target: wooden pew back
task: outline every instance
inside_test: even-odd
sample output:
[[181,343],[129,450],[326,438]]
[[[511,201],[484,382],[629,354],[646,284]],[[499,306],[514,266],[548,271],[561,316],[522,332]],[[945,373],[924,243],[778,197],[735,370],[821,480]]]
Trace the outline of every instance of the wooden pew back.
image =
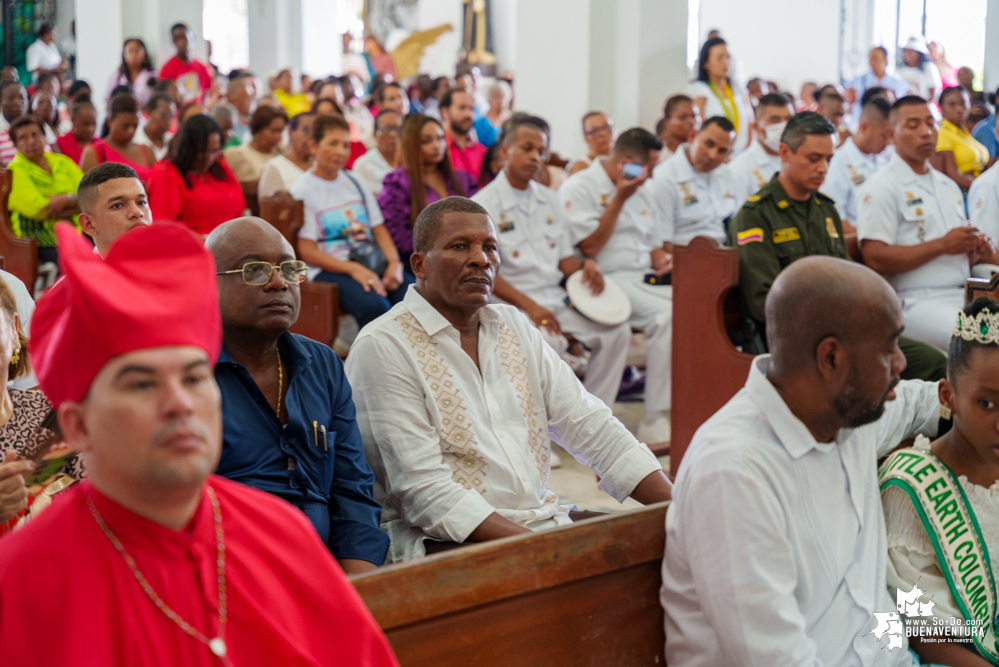
[[613,514],[556,529],[476,545],[388,567],[351,578],[354,585],[388,637],[403,667],[523,667],[561,665],[604,667],[633,667],[665,664],[663,614],[659,599],[661,564],[665,542],[664,522],[667,502],[632,511]]
[[[335,284],[307,281],[301,284],[301,308],[298,320],[291,331],[331,346],[337,335],[339,324],[339,290]],[[297,237],[304,220],[304,204],[286,192],[279,192],[272,196],[259,198],[259,216],[271,224],[288,240],[297,255]]]
[[687,246],[674,246],[673,293],[672,408],[671,472],[675,475],[684,452],[697,429],[741,389],[745,383],[753,356],[736,350],[728,335],[741,324],[737,296],[738,274],[738,253],[737,249],[720,247],[714,240],[697,237]]
[[9,170],[0,168],[0,219],[0,253],[4,258],[5,270],[19,278],[26,286],[29,292],[33,295],[34,287],[38,271],[38,263],[37,244],[33,239],[16,237],[14,233],[8,206],[9,197],[12,186],[12,174]]
[[299,334],[332,347],[338,333],[339,317],[339,299],[338,286],[333,284],[314,281],[306,281],[300,284],[301,304],[298,320],[290,330],[294,333]]
[[977,298],[982,297],[986,297],[999,302],[999,273],[992,275],[991,280],[971,277],[965,282],[965,303],[970,304]]
[[259,198],[259,216],[268,222],[281,232],[297,252],[297,238],[304,221],[304,202],[295,199],[285,192],[279,192],[272,196]]

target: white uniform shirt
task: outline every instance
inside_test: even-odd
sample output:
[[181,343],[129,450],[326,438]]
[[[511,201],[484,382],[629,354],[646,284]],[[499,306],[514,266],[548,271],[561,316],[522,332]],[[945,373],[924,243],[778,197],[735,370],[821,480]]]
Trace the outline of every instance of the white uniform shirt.
[[[942,237],[950,230],[966,224],[963,194],[957,184],[945,175],[930,167],[928,176],[919,176],[896,153],[884,168],[867,180],[858,194],[860,201],[857,217],[858,241],[877,240],[890,245],[916,245]],[[886,277],[897,291],[922,288],[961,288],[970,274],[969,258],[963,254],[953,255],[942,255],[913,270]]]
[[[662,213],[647,182],[641,186],[625,203],[617,219],[613,233],[596,257],[604,272],[649,270],[651,266],[651,251],[662,246],[664,241],[663,234]],[[604,158],[599,158],[589,167],[569,177],[558,191],[569,233],[570,243],[574,247],[598,230],[600,218],[616,192],[616,186],[607,174],[603,164]]]
[[711,238],[724,246],[727,236],[725,221],[737,211],[726,164],[708,173],[698,172],[691,164],[687,155],[688,143],[679,147],[672,157],[654,169],[654,177],[650,183],[650,187],[661,207],[664,225],[663,239],[675,245],[688,245],[693,238],[700,236]]
[[841,219],[855,225],[857,218],[858,191],[867,179],[888,163],[890,157],[883,152],[879,154],[865,154],[856,146],[851,136],[835,153],[830,163],[827,175],[821,191],[834,200],[835,205]]
[[557,266],[561,260],[573,254],[557,194],[550,189],[532,180],[524,193],[516,193],[502,170],[496,178],[471,198],[486,209],[497,230],[501,258],[500,273],[513,287],[546,309],[558,308],[563,302],[565,291],[558,285],[564,276]]
[[968,206],[971,224],[989,236],[993,243],[999,243],[999,162],[988,169],[973,181],[968,194]]
[[509,305],[490,305],[479,310],[479,368],[461,348],[459,332],[412,287],[402,302],[361,330],[345,363],[367,459],[375,474],[374,497],[383,505],[382,526],[391,539],[390,562],[424,555],[423,540],[428,536],[438,540],[462,542],[493,512],[532,530],[569,524],[568,510],[548,488],[551,437],[600,476],[600,488],[622,502],[647,475],[662,468],[649,450],[631,435],[600,400],[589,394],[525,315]]
[[382,189],[384,178],[395,169],[389,164],[376,145],[367,150],[365,154],[359,157],[353,164],[352,171],[355,175],[365,181],[376,197]]
[[780,171],[782,163],[778,155],[769,155],[758,141],[754,141],[748,149],[734,158],[728,165],[729,176],[737,211],[748,198],[757,192],[771,180],[774,174]]
[[912,666],[912,656],[905,650],[886,651],[869,631],[876,626],[874,612],[896,611],[886,588],[886,534],[877,478],[877,460],[914,433],[935,434],[939,408],[936,383],[900,382],[881,419],[869,426],[841,430],[833,443],[819,443],[791,411],[765,375],[769,355],[754,360],[745,388],[698,430],[681,463],[667,517],[661,600],[665,610],[666,662],[672,667],[715,667],[719,665]]

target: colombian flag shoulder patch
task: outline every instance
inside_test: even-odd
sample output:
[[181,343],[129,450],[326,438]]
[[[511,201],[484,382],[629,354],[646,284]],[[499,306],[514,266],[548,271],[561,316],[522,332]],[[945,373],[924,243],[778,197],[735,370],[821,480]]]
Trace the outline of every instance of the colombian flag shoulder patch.
[[760,228],[753,228],[737,233],[737,242],[739,246],[754,242],[763,242],[763,230]]

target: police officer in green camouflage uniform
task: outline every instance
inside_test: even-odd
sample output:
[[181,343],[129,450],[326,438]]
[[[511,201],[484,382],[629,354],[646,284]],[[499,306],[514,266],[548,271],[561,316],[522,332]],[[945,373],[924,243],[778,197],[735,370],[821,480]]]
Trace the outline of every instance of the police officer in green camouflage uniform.
[[[743,308],[747,318],[746,342],[755,342],[759,352],[766,349],[765,316],[764,308],[766,296],[778,273],[796,259],[811,255],[825,255],[848,259],[841,223],[832,199],[819,192],[834,151],[835,127],[827,120],[815,112],[801,112],[790,120],[781,138],[780,154],[783,168],[762,189],[748,199],[732,219],[729,229],[729,245],[739,250],[739,282]],[[939,380],[945,376],[946,356],[934,347],[903,338],[898,341],[908,363],[903,379]]]

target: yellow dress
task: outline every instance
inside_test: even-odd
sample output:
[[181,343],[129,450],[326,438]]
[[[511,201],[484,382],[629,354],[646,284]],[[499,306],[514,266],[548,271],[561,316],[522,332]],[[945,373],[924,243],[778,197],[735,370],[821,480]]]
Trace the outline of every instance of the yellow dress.
[[975,139],[967,129],[959,127],[947,120],[943,120],[939,128],[938,134],[937,151],[953,151],[957,167],[960,171],[971,174],[977,177],[984,171],[990,158],[987,148]]
[[[48,172],[18,152],[8,167],[13,178],[8,204],[13,228],[16,236],[34,238],[39,247],[55,247],[54,226],[57,221],[44,219],[44,209],[53,195],[77,192],[83,173],[73,160],[65,155],[46,152],[44,156],[50,168]],[[74,215],[70,220],[76,225],[78,216]]]
[[280,89],[274,91],[273,95],[276,100],[285,110],[290,118],[296,115],[311,110],[311,105],[307,97],[304,93],[290,94]]

